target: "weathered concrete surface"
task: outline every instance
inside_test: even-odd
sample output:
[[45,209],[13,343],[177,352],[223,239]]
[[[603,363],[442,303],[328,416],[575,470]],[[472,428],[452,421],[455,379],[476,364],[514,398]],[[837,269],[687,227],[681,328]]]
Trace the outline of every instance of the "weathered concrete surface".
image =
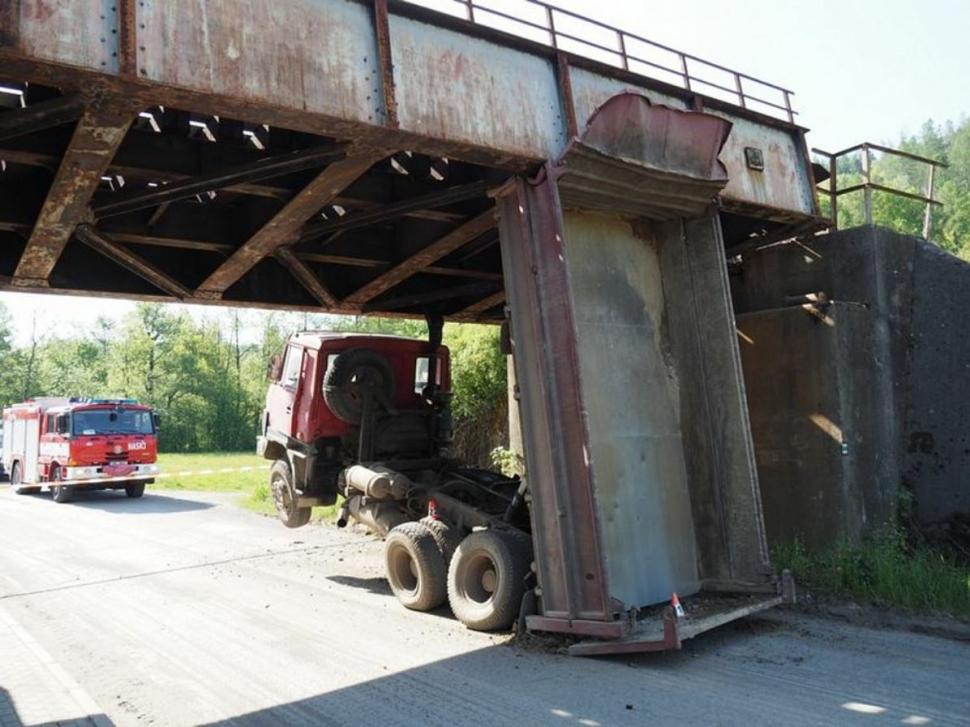
[[[681,653],[593,660],[507,646],[502,638],[469,632],[443,613],[419,614],[403,610],[388,593],[379,572],[380,543],[326,527],[311,527],[295,532],[226,504],[227,496],[149,493],[139,502],[110,493],[94,493],[66,506],[53,504],[48,496],[19,496],[0,486],[0,608],[36,639],[118,727],[142,725],[385,725],[389,727],[491,725],[613,726],[754,725],[946,726],[970,724],[970,698],[966,690],[970,651],[962,644],[914,634],[870,630],[776,613],[700,637]],[[15,706],[20,691],[10,690]]]
[[873,332],[870,309],[855,303],[834,303],[823,312],[799,306],[738,315],[737,324],[766,520],[767,534],[771,543],[787,543],[798,537],[810,548],[825,547],[841,540],[856,540],[870,522],[883,523],[893,514],[895,502],[880,484],[892,481],[896,473],[894,421],[872,426],[886,395],[873,368]]
[[908,337],[909,347],[904,383],[906,406],[903,433],[902,483],[914,493],[916,512],[924,525],[934,524],[955,512],[970,513],[970,338],[970,265],[930,245],[917,243],[913,265],[913,290],[911,324]]
[[[849,454],[843,457],[836,448],[815,451],[814,469],[844,478],[842,482],[816,482],[799,492],[810,499],[823,491],[843,497],[836,508],[826,507],[835,520],[820,539],[839,534],[857,538],[865,526],[885,522],[892,514],[901,485],[913,494],[916,517],[926,526],[957,512],[970,512],[970,436],[965,431],[970,412],[970,337],[970,266],[928,242],[875,227],[861,227],[818,238],[808,246],[791,246],[750,258],[731,283],[741,331],[757,336],[757,346],[745,348],[745,376],[752,395],[750,405],[756,444],[786,436],[797,437],[816,400],[833,402],[831,387],[839,390],[836,427],[848,436]],[[848,330],[803,328],[803,333],[829,353],[823,357],[789,328],[798,314],[772,310],[794,304],[791,298],[824,291],[829,300],[853,304]],[[772,464],[773,451],[756,447],[764,492],[784,491],[812,478],[811,472],[788,472]],[[802,527],[789,516],[805,516],[790,502],[788,514],[769,506],[767,516],[769,533],[796,532]],[[784,425],[778,418],[771,389],[796,391],[799,402]],[[835,305],[837,321],[851,307]],[[787,432],[771,431],[773,426],[788,426]],[[862,508],[853,527],[852,510]]]

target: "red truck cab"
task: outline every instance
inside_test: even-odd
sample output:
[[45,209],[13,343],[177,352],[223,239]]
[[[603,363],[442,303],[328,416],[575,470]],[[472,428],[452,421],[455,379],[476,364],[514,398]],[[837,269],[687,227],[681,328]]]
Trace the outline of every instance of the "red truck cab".
[[[330,332],[304,332],[293,335],[273,364],[257,453],[270,460],[287,462],[291,484],[304,506],[333,503],[336,498],[336,477],[343,468],[354,462],[432,456],[450,439],[450,416],[441,403],[450,398],[449,350],[444,346],[433,347],[426,341],[397,336]],[[394,412],[369,426],[360,421],[363,404],[363,378],[366,374],[375,385],[383,413]],[[339,399],[333,396],[336,382],[343,377]],[[435,387],[427,387],[430,370],[434,370]],[[428,353],[436,351],[433,362]]]

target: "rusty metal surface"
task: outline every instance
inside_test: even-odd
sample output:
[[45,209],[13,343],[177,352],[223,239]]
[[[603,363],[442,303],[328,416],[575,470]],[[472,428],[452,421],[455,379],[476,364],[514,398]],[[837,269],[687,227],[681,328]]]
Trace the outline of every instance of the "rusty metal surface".
[[160,290],[179,300],[183,300],[191,297],[191,291],[159,269],[99,233],[89,224],[81,224],[76,231],[77,239],[112,261],[130,270],[150,283]]
[[729,123],[717,117],[700,113],[690,113],[652,104],[640,94],[624,93],[611,98],[593,114],[581,138],[572,141],[560,161],[563,171],[559,187],[564,205],[587,210],[602,210],[635,216],[663,219],[701,214],[727,182],[726,169],[717,158],[731,129]]
[[543,160],[556,156],[567,141],[560,103],[556,70],[551,59],[471,38],[463,34],[392,15],[390,19],[391,42],[395,60],[394,73],[401,126],[427,135],[477,145],[492,146],[500,139],[499,146],[509,152],[531,154]]
[[205,296],[220,295],[257,263],[282,245],[295,242],[303,225],[379,160],[381,156],[364,154],[355,156],[333,163],[317,176],[256,233],[234,252],[232,256],[208,276],[198,289],[199,294]]
[[385,112],[385,124],[390,128],[397,129],[400,125],[397,112],[396,90],[393,73],[393,58],[391,48],[388,7],[387,0],[373,0],[374,23],[380,68],[380,80]]
[[504,189],[497,199],[506,288],[510,308],[515,368],[521,394],[520,407],[531,497],[536,566],[541,590],[542,616],[561,620],[611,622],[614,618],[600,545],[587,444],[588,436],[582,398],[573,303],[566,261],[562,219],[555,181],[547,175],[536,185],[519,178]]
[[136,112],[134,108],[106,106],[96,102],[89,105],[77,125],[15,273],[14,282],[33,287],[40,280],[44,286],[76,226],[90,217],[90,201],[114,155],[123,140]]
[[380,125],[384,123],[379,53],[370,10],[366,5],[344,0],[287,0],[283,2],[241,2],[234,0],[145,0],[138,9],[138,33],[139,77],[158,83],[293,108]]
[[[440,155],[498,164],[514,171],[559,155],[570,137],[572,112],[582,129],[592,110],[615,92],[630,87],[646,90],[653,101],[677,107],[693,106],[699,98],[714,114],[731,105],[638,75],[635,69],[616,68],[480,26],[471,26],[444,15],[398,2],[390,3],[385,39],[381,0],[288,0],[272,3],[235,0],[154,0],[74,3],[61,0],[0,0],[0,15],[17,27],[3,29],[0,63],[13,76],[75,89],[93,83],[114,94],[141,97],[147,106],[156,103],[326,133],[366,144],[425,150],[433,147]],[[812,214],[810,183],[805,169],[796,170],[796,194],[785,195],[792,179],[787,175],[744,183],[745,169],[731,154],[725,157],[735,183],[726,194],[743,202],[763,203],[800,214]],[[791,169],[797,129],[737,106],[731,115],[773,132],[769,138]],[[575,104],[563,104],[562,62],[567,64]],[[397,104],[400,128],[395,130],[393,104]],[[509,103],[509,99],[527,99],[529,103]]]
[[350,304],[364,304],[389,290],[417,272],[470,242],[495,227],[495,210],[490,209],[472,219],[420,251],[379,276],[346,298],[344,302]]
[[[814,215],[817,211],[812,174],[798,135],[780,133],[775,129],[758,124],[735,114],[715,112],[732,123],[733,127],[722,152],[722,159],[730,171],[730,180],[723,193],[724,197],[750,204]],[[748,167],[745,157],[746,147],[762,150],[765,163],[764,171],[753,170]]]
[[278,248],[275,253],[276,257],[322,306],[326,308],[331,308],[337,304],[337,300],[329,290],[318,278],[304,261],[297,257],[290,247],[284,246]]
[[117,73],[119,69],[117,24],[118,20],[117,2],[113,0],[6,0],[2,4],[7,7],[0,14],[0,18],[6,22],[14,21],[18,24],[11,34],[18,41],[20,52],[26,56],[94,69],[106,73]]
[[668,296],[676,294],[663,287],[657,241],[648,234],[636,234],[630,223],[612,216],[570,211],[563,216],[570,284],[576,321],[578,357],[585,392],[584,405],[602,554],[608,575],[609,595],[623,604],[622,611],[668,601],[672,591],[686,597],[699,589],[695,540],[679,408],[679,380],[664,325]]

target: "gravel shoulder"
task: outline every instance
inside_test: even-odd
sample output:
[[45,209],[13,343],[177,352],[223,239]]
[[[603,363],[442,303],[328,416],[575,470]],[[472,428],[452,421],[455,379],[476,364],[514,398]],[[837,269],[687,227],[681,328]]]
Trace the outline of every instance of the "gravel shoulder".
[[970,649],[967,644],[922,634],[866,628],[781,610],[741,622],[691,641],[680,653],[593,660],[567,657],[540,639],[523,648],[508,636],[468,632],[445,612],[425,614],[404,611],[391,596],[381,573],[380,542],[322,524],[290,532],[272,520],[239,509],[228,494],[150,492],[140,502],[109,493],[91,493],[68,505],[55,505],[47,495],[19,496],[0,486],[0,606],[93,698],[114,725],[587,725],[763,724],[970,725]]

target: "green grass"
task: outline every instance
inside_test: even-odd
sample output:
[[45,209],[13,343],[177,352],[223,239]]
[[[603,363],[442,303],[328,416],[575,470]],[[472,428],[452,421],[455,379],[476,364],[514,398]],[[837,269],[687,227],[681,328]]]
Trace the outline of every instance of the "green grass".
[[[157,461],[163,473],[171,476],[158,478],[153,488],[167,490],[225,492],[237,492],[242,494],[239,501],[244,508],[260,514],[275,516],[275,507],[270,496],[268,484],[270,461],[251,453],[202,453],[198,454],[160,454]],[[314,508],[312,520],[330,519],[335,515],[338,505]],[[235,472],[219,472],[224,469],[233,469]],[[198,473],[209,471],[206,475]],[[252,469],[239,471],[247,467]]]
[[866,539],[859,545],[842,544],[826,553],[811,553],[799,542],[773,549],[773,562],[777,569],[790,569],[797,581],[811,589],[830,594],[856,597],[877,603],[926,612],[944,613],[964,618],[970,617],[970,566],[928,546],[911,547],[901,532],[888,530],[884,533]]

